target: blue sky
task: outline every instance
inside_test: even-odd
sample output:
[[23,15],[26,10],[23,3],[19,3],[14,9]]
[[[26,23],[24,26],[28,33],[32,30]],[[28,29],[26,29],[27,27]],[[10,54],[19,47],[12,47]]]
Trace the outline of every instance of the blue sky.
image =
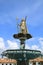
[[[20,41],[13,38],[13,34],[16,33],[18,33],[16,24],[18,23],[16,22],[20,23],[20,21],[23,17],[24,19],[26,15],[27,17],[27,21],[26,22],[28,30],[28,32],[34,37],[32,39],[28,40],[26,40],[26,48],[32,49],[36,49],[43,50],[43,0],[0,0],[0,49],[5,49],[12,48],[10,49],[15,48],[13,49],[18,48],[19,48],[20,42]],[[16,17],[20,18],[19,19],[17,22]],[[19,45],[18,46],[18,44],[19,44]]]

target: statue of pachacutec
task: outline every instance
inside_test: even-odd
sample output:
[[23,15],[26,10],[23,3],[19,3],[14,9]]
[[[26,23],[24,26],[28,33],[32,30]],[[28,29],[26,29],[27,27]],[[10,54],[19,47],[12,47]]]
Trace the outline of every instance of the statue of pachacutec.
[[21,30],[21,33],[26,34],[27,32],[26,22],[24,18],[23,20],[22,18],[20,26]]
[[[18,39],[22,40],[33,38],[32,37],[28,32],[26,24],[26,21],[27,17],[26,17],[22,19],[20,23],[17,22],[17,24],[18,34],[14,34],[14,38],[18,38],[16,39],[20,38]],[[17,20],[19,19],[17,18],[16,18]]]
[[28,33],[26,23],[26,18],[24,19],[22,19],[20,25],[19,23],[20,29],[20,33],[27,34]]

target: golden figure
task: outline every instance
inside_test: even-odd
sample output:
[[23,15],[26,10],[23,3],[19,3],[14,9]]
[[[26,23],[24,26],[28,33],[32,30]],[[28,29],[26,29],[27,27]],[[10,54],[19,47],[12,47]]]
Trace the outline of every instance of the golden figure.
[[21,33],[26,34],[27,32],[26,22],[25,19],[22,19],[20,25]]

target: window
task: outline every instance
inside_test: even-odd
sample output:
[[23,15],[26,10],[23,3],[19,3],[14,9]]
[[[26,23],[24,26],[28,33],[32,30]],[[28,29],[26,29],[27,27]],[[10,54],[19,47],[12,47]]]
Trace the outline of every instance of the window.
[[7,65],[7,64],[6,63],[6,65]]
[[36,65],[36,62],[34,62],[33,65]]
[[2,65],[4,65],[3,63]]
[[10,63],[9,65],[11,65]]

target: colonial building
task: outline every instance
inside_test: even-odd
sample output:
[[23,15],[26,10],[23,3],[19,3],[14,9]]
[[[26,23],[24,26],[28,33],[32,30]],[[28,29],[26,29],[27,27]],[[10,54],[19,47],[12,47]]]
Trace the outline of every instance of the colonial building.
[[42,57],[38,57],[38,58],[33,59],[29,61],[30,64],[28,65],[43,65],[43,58]]
[[0,61],[0,65],[17,65],[17,61],[13,59],[3,58],[1,58]]
[[[4,58],[0,58],[0,65],[17,65],[17,61],[13,59]],[[29,65],[43,65],[43,58],[41,57],[40,57],[33,59],[29,60]]]

